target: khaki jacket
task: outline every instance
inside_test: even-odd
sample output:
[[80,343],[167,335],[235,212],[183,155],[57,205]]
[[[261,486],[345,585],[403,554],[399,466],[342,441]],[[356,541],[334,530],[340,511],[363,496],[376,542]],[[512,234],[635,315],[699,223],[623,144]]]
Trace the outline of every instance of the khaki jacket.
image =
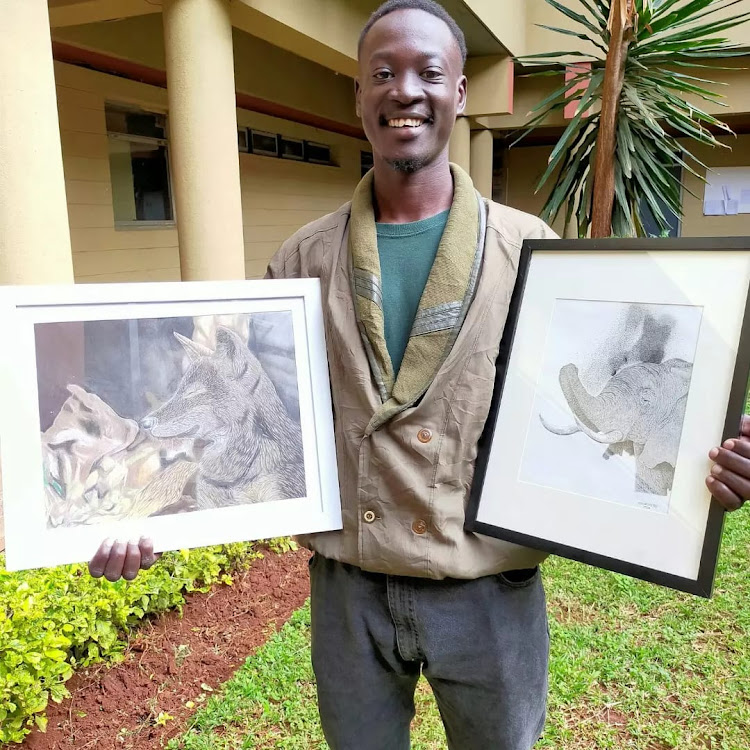
[[267,278],[320,277],[331,383],[344,530],[303,536],[299,542],[322,555],[373,572],[441,579],[446,577],[470,579],[514,569],[535,567],[546,557],[544,553],[464,530],[465,511],[473,476],[478,442],[489,410],[495,377],[495,362],[513,291],[521,245],[526,238],[556,238],[554,232],[538,218],[489,201],[484,255],[475,296],[451,351],[421,400],[366,436],[365,429],[382,400],[371,372],[354,311],[348,247],[349,204],[301,229],[283,244],[269,264]]

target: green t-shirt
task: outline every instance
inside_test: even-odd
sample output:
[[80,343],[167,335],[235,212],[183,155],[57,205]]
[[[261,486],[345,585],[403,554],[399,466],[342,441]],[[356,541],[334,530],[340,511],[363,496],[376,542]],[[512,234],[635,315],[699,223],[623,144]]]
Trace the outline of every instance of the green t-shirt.
[[394,376],[398,373],[421,297],[428,279],[449,214],[448,210],[420,221],[403,224],[392,224],[376,223],[377,241],[380,263],[386,345],[393,364]]

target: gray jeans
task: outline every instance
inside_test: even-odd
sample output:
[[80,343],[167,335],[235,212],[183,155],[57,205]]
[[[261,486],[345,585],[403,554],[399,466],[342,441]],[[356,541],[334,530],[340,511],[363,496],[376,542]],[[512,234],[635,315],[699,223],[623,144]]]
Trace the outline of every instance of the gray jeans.
[[409,729],[414,713],[414,689],[421,673],[426,677],[434,692],[451,750],[529,750],[541,734],[545,718],[549,640],[544,592],[538,570],[491,576],[469,581],[408,578],[371,573],[315,555],[311,562],[312,658],[317,682],[320,714],[324,734],[332,750],[408,750]]

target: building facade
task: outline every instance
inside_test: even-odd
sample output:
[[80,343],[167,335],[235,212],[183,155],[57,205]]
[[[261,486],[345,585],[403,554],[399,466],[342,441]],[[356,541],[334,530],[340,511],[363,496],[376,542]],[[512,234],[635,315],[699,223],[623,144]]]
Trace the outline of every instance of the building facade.
[[[0,0],[0,283],[114,282],[244,278],[261,277],[272,253],[294,230],[344,203],[371,162],[370,149],[354,111],[357,35],[378,0]],[[451,142],[451,158],[469,170],[480,192],[527,211],[539,212],[544,196],[533,191],[564,120],[552,121],[527,145],[508,149],[508,136],[556,83],[556,79],[527,79],[513,57],[561,47],[559,37],[538,24],[560,25],[563,17],[542,0],[444,0],[444,5],[464,29],[468,45],[469,103]],[[732,62],[733,70],[715,72],[725,85],[726,105],[720,112],[737,133],[729,150],[698,153],[710,167],[750,167],[750,75],[747,58]],[[704,216],[701,183],[687,180],[681,235],[750,235],[750,214]],[[734,40],[750,48],[750,25],[736,30]]]

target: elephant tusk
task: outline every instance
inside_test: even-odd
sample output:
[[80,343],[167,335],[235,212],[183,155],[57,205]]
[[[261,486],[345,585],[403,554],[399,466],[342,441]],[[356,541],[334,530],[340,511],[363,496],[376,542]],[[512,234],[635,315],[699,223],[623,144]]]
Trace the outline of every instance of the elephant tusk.
[[625,437],[621,431],[612,431],[607,433],[597,432],[593,431],[584,424],[576,417],[574,417],[579,430],[598,443],[607,444],[612,444],[622,442],[624,441]]
[[547,422],[540,413],[539,417],[542,424],[547,430],[556,435],[571,435],[581,431],[577,425],[573,425],[566,427],[554,427]]

